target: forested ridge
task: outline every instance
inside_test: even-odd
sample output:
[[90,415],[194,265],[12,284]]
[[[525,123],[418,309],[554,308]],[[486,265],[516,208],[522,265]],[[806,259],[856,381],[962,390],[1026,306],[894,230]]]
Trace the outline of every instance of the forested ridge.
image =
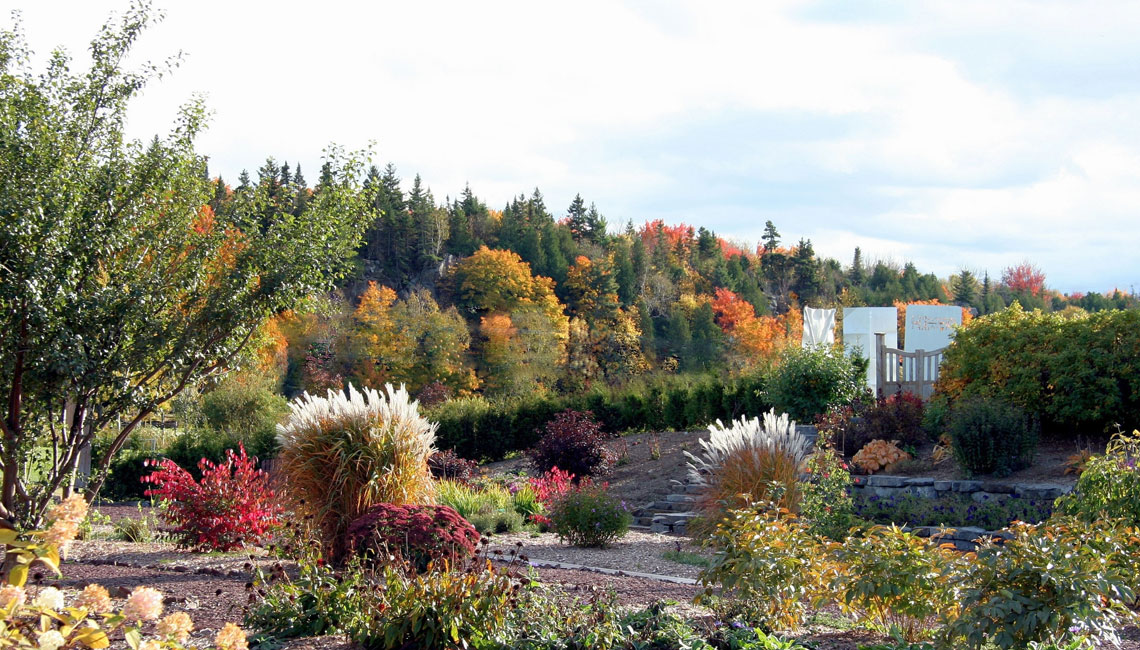
[[[362,185],[369,224],[353,261],[354,270],[334,294],[276,318],[266,328],[269,343],[262,362],[277,367],[286,393],[335,387],[350,381],[374,385],[390,380],[420,391],[431,383],[451,394],[518,395],[540,390],[576,391],[599,381],[616,384],[652,371],[738,372],[771,363],[783,347],[799,340],[802,307],[873,306],[914,303],[958,304],[979,315],[1001,310],[1016,300],[1025,308],[1098,310],[1136,307],[1136,297],[1121,292],[1062,295],[1047,288],[1044,273],[1028,261],[1012,264],[997,277],[965,270],[944,280],[909,263],[865,259],[857,247],[848,263],[816,255],[810,239],[786,240],[770,220],[756,245],[723,237],[704,227],[653,221],[613,223],[578,194],[564,210],[548,205],[539,188],[515,197],[500,208],[490,207],[469,187],[440,201],[417,174],[406,193],[395,165],[371,166]],[[235,187],[216,177],[210,209],[223,214],[256,193],[268,219],[280,212],[299,216],[331,180],[326,166],[311,187],[300,168],[269,159],[258,169],[256,181],[244,170]]]

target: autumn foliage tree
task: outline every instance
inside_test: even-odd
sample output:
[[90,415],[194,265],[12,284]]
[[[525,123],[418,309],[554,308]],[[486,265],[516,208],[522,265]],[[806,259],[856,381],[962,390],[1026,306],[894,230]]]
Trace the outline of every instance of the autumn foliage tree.
[[442,311],[427,290],[414,291],[405,300],[398,300],[394,290],[370,282],[353,314],[354,325],[349,343],[352,353],[352,369],[360,384],[371,387],[382,387],[385,383],[406,384],[413,393],[436,380],[457,394],[465,393],[477,387],[477,379],[466,360],[471,340],[465,323],[454,307]]
[[742,368],[773,363],[781,351],[789,345],[798,344],[802,335],[802,316],[798,309],[791,309],[780,317],[756,316],[753,306],[727,289],[717,288],[712,305],[719,326],[729,338],[733,367]]
[[1045,286],[1045,274],[1036,266],[1026,261],[1017,265],[1005,268],[1002,273],[1002,283],[1012,291],[1018,293],[1026,294],[1036,297],[1040,296]]

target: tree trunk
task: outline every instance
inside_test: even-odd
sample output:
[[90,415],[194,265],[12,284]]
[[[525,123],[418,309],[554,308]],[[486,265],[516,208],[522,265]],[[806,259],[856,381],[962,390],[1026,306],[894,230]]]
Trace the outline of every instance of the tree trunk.
[[25,304],[15,348],[15,355],[6,415],[3,429],[5,441],[4,447],[5,455],[3,463],[3,485],[0,497],[0,516],[8,520],[13,520],[17,515],[16,500],[17,484],[19,480],[19,458],[18,449],[22,432],[21,413],[23,393],[23,380],[25,356],[27,345],[28,332],[27,313]]

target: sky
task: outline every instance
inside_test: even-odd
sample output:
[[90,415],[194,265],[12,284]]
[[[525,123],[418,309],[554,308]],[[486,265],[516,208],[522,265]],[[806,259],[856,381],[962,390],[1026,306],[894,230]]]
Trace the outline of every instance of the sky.
[[[149,88],[132,106],[128,133],[145,139],[171,128],[178,106],[199,92],[213,113],[210,129],[197,143],[214,172],[233,182],[243,167],[253,173],[269,156],[301,167],[312,182],[330,142],[353,150],[371,145],[375,163],[394,163],[407,185],[418,172],[440,200],[469,186],[494,209],[538,186],[558,216],[578,192],[614,225],[658,219],[710,228],[726,238],[755,244],[771,219],[787,243],[810,238],[817,252],[849,264],[858,245],[866,258],[907,262],[944,277],[964,269],[998,278],[1003,268],[1028,260],[1046,272],[1048,286],[1066,292],[1140,288],[1140,38],[1140,3],[961,0],[694,2],[655,0],[552,2],[432,1],[218,2],[155,1],[166,18],[142,36],[132,64],[185,52],[178,71]],[[87,43],[112,12],[125,10],[125,1],[0,0],[5,25],[11,9],[21,10],[24,29],[38,56],[62,45],[81,67]]]

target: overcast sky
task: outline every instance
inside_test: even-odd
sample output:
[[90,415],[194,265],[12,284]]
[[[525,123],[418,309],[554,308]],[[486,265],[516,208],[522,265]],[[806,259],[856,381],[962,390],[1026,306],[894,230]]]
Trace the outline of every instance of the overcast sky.
[[[1062,291],[1128,289],[1140,283],[1140,3],[959,0],[940,2],[794,2],[542,1],[156,2],[167,18],[143,37],[135,60],[160,59],[181,49],[188,55],[178,73],[154,86],[132,107],[131,133],[140,137],[167,130],[177,106],[195,92],[204,93],[215,117],[198,150],[210,156],[212,171],[234,182],[242,167],[254,172],[268,156],[302,166],[310,182],[316,177],[322,149],[331,141],[355,149],[374,141],[377,163],[395,162],[407,185],[418,171],[438,198],[461,191],[466,182],[495,209],[537,185],[560,216],[577,191],[614,224],[658,219],[706,226],[729,238],[755,243],[769,218],[788,242],[810,237],[819,252],[849,264],[855,245],[868,257],[915,261],[921,269],[945,276],[964,268],[999,276],[1002,268],[1029,259],[1047,272],[1047,284]],[[81,62],[86,44],[111,11],[125,9],[124,1],[0,1],[5,9],[21,9],[28,38],[39,55],[61,44]]]

